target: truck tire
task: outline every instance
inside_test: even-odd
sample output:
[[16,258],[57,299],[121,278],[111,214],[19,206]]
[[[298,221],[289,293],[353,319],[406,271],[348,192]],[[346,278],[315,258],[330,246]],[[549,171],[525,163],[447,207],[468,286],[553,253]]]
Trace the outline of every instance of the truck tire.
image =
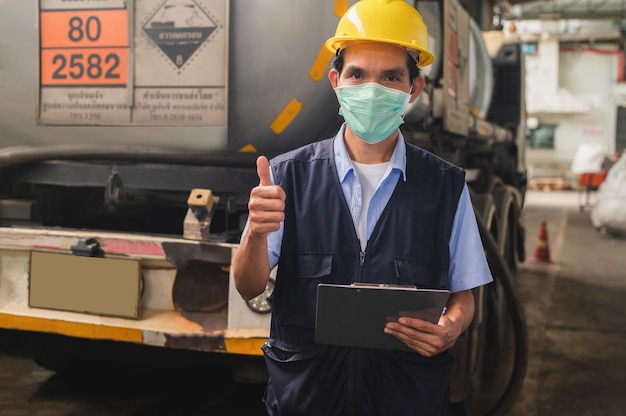
[[499,184],[490,191],[492,196],[497,210],[498,222],[500,226],[498,233],[495,237],[498,244],[500,253],[504,258],[511,271],[517,270],[517,264],[519,260],[518,252],[519,230],[520,226],[519,221],[521,214],[521,202],[517,191],[513,187],[503,184]]
[[[470,415],[474,402],[478,400],[483,376],[485,358],[489,352],[486,348],[487,330],[492,308],[489,296],[491,288],[483,286],[473,290],[475,305],[474,319],[468,329],[459,339],[451,351],[456,360],[451,379],[451,392],[450,415],[455,416],[463,416]],[[499,227],[496,206],[492,195],[483,193],[472,193],[471,198],[476,216],[480,216],[482,222],[496,234]]]

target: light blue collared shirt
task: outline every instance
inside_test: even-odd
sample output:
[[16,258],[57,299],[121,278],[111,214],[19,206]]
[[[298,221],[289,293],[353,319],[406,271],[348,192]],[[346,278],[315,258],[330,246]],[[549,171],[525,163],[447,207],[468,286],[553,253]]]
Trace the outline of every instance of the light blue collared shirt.
[[[458,203],[449,244],[450,254],[449,281],[449,288],[452,293],[470,289],[491,282],[492,278],[486,260],[467,186],[465,185]],[[368,240],[376,223],[389,200],[399,179],[406,181],[406,151],[404,139],[400,133],[389,164],[378,187],[375,191],[368,207],[366,227],[366,236]],[[358,227],[358,222],[362,207],[361,185],[345,146],[343,136],[345,128],[345,123],[336,136],[334,142],[334,153],[337,171],[345,198],[350,210],[355,229]],[[274,268],[278,264],[281,248],[283,232],[283,223],[279,230],[268,235],[268,252],[270,268]],[[247,233],[247,224],[243,234]]]

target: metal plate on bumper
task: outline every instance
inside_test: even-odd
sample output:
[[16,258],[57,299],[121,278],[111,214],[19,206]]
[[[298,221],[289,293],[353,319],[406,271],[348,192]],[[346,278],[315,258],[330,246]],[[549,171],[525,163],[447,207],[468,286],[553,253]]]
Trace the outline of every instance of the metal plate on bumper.
[[140,310],[141,272],[141,261],[132,259],[85,257],[58,253],[31,251],[29,306],[33,307],[109,316],[114,316],[138,319]]

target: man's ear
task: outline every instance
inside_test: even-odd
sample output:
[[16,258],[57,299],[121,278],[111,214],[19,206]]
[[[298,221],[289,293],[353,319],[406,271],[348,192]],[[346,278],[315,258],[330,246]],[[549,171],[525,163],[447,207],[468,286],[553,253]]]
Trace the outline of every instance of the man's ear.
[[411,97],[409,101],[411,104],[418,97],[424,87],[425,83],[425,79],[421,76],[417,76],[413,81],[411,93]]
[[328,77],[331,85],[333,89],[337,87],[338,86],[338,82],[339,74],[337,70],[338,69],[333,68],[329,70]]

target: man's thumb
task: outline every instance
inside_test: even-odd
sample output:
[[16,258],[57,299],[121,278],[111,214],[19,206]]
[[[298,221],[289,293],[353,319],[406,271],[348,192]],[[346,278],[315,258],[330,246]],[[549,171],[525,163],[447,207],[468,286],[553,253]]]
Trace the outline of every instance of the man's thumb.
[[270,174],[270,169],[268,159],[264,156],[258,157],[256,162],[257,166],[257,173],[259,177],[260,181],[260,185],[265,186],[273,185]]

